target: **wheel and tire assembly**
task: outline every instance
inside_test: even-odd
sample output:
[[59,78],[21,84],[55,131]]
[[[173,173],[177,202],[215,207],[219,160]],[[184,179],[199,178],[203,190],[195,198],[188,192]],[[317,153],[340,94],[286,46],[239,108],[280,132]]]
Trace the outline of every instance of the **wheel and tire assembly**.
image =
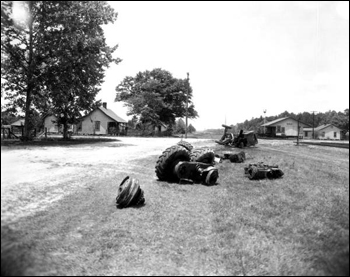
[[194,150],[191,154],[191,162],[199,162],[209,164],[213,164],[215,160],[215,154],[213,150],[211,149],[196,149],[198,150]]
[[191,152],[192,151],[194,147],[189,143],[185,141],[181,141],[176,144],[183,147],[186,149]]
[[130,178],[128,175],[122,182],[119,186],[117,198],[116,196],[116,206],[119,210],[120,209],[132,206],[139,206],[144,204],[145,202],[144,193],[142,189],[140,187],[138,179]]
[[181,146],[177,145],[176,145],[166,149],[159,158],[156,164],[155,171],[157,176],[160,181],[174,181],[178,179],[178,178],[174,171],[176,165],[181,161],[190,161],[190,154],[188,150]]

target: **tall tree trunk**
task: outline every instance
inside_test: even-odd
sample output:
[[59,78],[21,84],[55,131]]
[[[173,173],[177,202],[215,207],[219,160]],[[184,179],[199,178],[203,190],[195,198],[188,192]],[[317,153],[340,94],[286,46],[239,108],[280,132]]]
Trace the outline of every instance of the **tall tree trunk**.
[[68,139],[68,125],[66,121],[63,125],[63,139],[66,140]]
[[29,120],[30,114],[31,99],[32,97],[33,82],[32,77],[33,79],[33,19],[31,15],[32,11],[33,3],[29,1],[29,8],[30,16],[28,25],[29,29],[29,55],[28,59],[27,80],[27,85],[26,100],[25,113],[24,134],[24,138],[22,139],[28,140],[30,136]]

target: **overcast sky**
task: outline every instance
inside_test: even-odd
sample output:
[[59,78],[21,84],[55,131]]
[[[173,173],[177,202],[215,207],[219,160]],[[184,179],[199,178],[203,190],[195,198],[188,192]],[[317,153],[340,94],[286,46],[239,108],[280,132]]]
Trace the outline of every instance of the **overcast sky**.
[[127,76],[135,76],[138,72],[157,68],[161,68],[172,73],[174,77],[185,79],[189,71],[195,107],[199,114],[199,119],[189,121],[198,130],[209,128],[221,128],[221,123],[234,124],[263,115],[263,110],[267,109],[266,116],[277,115],[285,111],[294,112],[315,111],[324,112],[330,110],[343,111],[349,107],[349,2],[332,1],[326,2],[306,1],[286,2],[197,2],[132,2],[111,1],[110,4],[118,14],[117,22],[104,27],[108,45],[120,45],[114,55],[124,60],[118,65],[113,65],[107,70],[105,81],[97,98],[104,102],[120,116],[127,119],[126,110],[122,103],[115,103],[115,87]]

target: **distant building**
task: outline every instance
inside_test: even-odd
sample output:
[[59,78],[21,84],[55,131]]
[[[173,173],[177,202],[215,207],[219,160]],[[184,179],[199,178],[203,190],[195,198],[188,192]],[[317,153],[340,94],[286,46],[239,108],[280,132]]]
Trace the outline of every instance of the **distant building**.
[[321,139],[334,140],[340,140],[341,138],[341,129],[331,124],[325,124],[312,129],[314,128],[304,128],[304,138],[313,138],[313,131],[315,134],[315,138]]
[[18,136],[23,134],[23,130],[25,121],[24,117],[23,119],[19,119],[14,122],[10,124],[11,130],[14,134]]
[[[56,124],[57,118],[56,116],[49,113],[45,115],[44,115],[43,119],[44,123],[44,131],[48,133],[56,134],[63,132],[63,126],[58,127],[58,126],[57,122]],[[68,131],[72,133],[74,129],[74,125],[70,125],[69,123],[68,127]]]
[[299,122],[295,119],[290,117],[283,117],[285,118],[280,118],[270,122],[264,123],[266,124],[261,125],[265,130],[265,135],[271,137],[297,137],[298,135],[298,123],[299,125],[299,136],[303,136],[303,129],[309,127],[311,126],[309,125],[301,122],[297,123]]
[[107,103],[104,102],[103,105],[95,109],[88,114],[82,117],[80,122],[77,126],[77,134],[102,134],[121,135],[125,135],[126,131],[127,121],[123,119],[116,114],[111,110],[107,108]]

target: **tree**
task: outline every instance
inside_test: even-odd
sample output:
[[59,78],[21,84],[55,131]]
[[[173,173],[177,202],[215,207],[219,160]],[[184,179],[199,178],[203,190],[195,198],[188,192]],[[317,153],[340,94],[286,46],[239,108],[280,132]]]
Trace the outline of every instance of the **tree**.
[[137,117],[135,116],[133,116],[131,120],[128,121],[128,126],[132,128],[135,128],[137,123]]
[[179,118],[176,122],[175,132],[181,134],[185,134],[186,130],[186,125],[184,121],[182,120],[184,119]]
[[21,2],[17,8],[27,12],[27,18],[17,21],[13,21],[12,14],[17,9],[15,4],[11,5],[9,0],[1,7],[2,14],[1,29],[1,51],[7,55],[4,66],[2,66],[2,76],[5,80],[5,90],[12,105],[20,107],[25,113],[25,137],[29,137],[29,112],[33,107],[43,111],[50,109],[58,119],[57,123],[64,125],[64,137],[67,137],[67,124],[76,122],[76,118],[80,116],[79,111],[90,109],[99,104],[94,101],[103,80],[105,68],[112,62],[119,63],[121,59],[113,59],[112,54],[118,46],[107,47],[101,25],[116,21],[117,15],[105,1],[31,1]]
[[151,71],[140,72],[134,77],[127,76],[116,88],[117,93],[115,101],[125,101],[125,106],[129,108],[128,115],[133,115],[137,116],[138,120],[143,123],[150,123],[156,126],[163,122],[163,123],[173,125],[175,121],[175,118],[184,117],[186,113],[186,97],[188,88],[189,88],[188,95],[188,118],[196,118],[198,115],[194,108],[192,101],[192,90],[186,79],[178,79],[173,77],[170,72],[158,68]]
[[336,126],[342,130],[344,134],[348,132],[349,130],[349,109],[347,109],[343,112],[338,112],[338,114],[333,117],[331,123]]
[[188,131],[189,133],[193,133],[197,131],[196,130],[191,123],[188,127]]

